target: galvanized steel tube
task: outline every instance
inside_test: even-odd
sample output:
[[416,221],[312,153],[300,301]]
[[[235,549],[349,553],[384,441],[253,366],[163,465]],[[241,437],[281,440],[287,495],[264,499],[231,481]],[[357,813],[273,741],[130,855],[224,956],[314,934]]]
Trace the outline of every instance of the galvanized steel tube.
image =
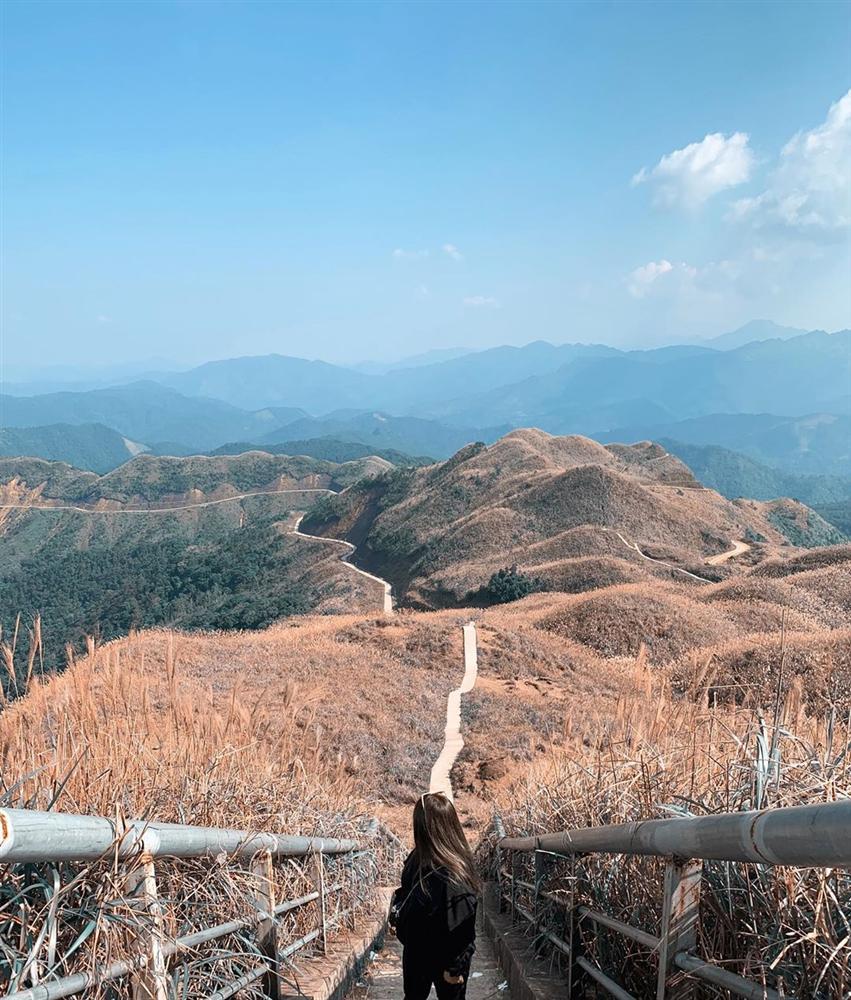
[[315,838],[132,820],[123,831],[107,818],[28,810],[0,809],[0,863],[21,863],[95,861],[115,849],[121,859],[143,852],[153,857],[195,858],[221,854],[250,856],[265,850],[276,856],[302,856],[315,853],[342,854],[353,851],[357,846],[356,841],[327,838]]
[[657,820],[544,834],[538,837],[506,838],[500,841],[500,848],[517,851],[548,850],[563,854],[592,853],[615,853],[760,863],[772,865],[842,867],[851,867],[851,798],[837,802],[690,818]]

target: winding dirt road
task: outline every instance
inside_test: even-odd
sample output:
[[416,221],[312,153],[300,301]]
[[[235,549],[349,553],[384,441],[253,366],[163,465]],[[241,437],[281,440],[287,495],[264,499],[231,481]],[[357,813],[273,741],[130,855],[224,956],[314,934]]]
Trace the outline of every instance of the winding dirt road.
[[172,513],[213,506],[253,497],[311,493],[336,493],[336,491],[326,488],[293,488],[288,489],[265,491],[256,491],[237,494],[227,497],[169,507],[101,509],[69,505],[31,504],[0,504],[0,509],[22,510],[59,511],[73,512],[94,515],[136,515]]
[[442,792],[453,801],[453,792],[450,775],[455,762],[464,745],[464,741],[461,732],[461,696],[473,689],[478,676],[477,659],[477,638],[475,624],[471,621],[463,626],[463,641],[464,675],[460,686],[449,693],[447,701],[447,709],[443,748],[431,771],[429,788],[429,792]]
[[642,551],[637,543],[628,541],[617,529],[603,528],[603,530],[613,532],[627,548],[636,552],[641,558],[679,573],[702,583],[712,583],[717,582],[676,566],[665,561],[651,557]]
[[380,584],[383,589],[383,611],[391,614],[393,610],[392,591],[391,585],[385,580],[362,569],[351,563],[350,558],[356,547],[351,543],[344,540],[308,534],[300,530],[301,523],[305,515],[301,513],[291,531],[292,535],[321,542],[330,543],[344,547],[345,551],[340,560],[349,568],[360,575]]
[[707,565],[720,565],[729,560],[750,550],[751,546],[747,543],[741,540],[734,540],[732,549],[713,556],[706,559]]

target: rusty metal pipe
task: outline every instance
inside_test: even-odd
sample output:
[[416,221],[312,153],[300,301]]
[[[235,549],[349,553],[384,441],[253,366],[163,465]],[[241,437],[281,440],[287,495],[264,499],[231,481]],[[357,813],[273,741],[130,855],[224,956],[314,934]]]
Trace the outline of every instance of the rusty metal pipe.
[[595,852],[718,860],[796,866],[851,867],[851,798],[837,802],[736,813],[728,813],[692,818],[656,820],[544,834],[536,837],[507,837],[498,845],[505,850],[530,852],[542,848],[566,855]]

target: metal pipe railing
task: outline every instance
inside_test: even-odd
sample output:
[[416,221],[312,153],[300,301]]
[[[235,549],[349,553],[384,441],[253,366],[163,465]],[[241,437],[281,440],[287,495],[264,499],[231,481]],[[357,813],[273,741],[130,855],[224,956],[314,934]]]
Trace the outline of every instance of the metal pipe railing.
[[[137,902],[147,917],[139,925],[140,947],[137,953],[89,972],[71,974],[6,994],[4,1000],[57,1000],[85,993],[101,983],[126,977],[149,977],[144,991],[159,1000],[167,995],[166,961],[231,934],[253,927],[263,964],[248,971],[212,995],[223,1000],[259,979],[264,979],[263,995],[278,996],[278,966],[314,941],[324,948],[326,920],[333,926],[351,916],[352,909],[326,916],[326,900],[344,889],[344,883],[325,884],[323,857],[330,854],[354,860],[369,853],[354,840],[307,837],[134,820],[120,825],[106,818],[16,809],[0,810],[0,865],[84,862],[110,857],[129,862],[124,867],[129,894],[134,886],[144,886]],[[157,897],[154,859],[162,857],[184,859],[217,856],[224,853],[236,860],[249,861],[257,895],[252,914],[168,940],[162,929],[162,906]],[[313,857],[315,891],[275,904],[271,863],[274,858]],[[281,948],[275,942],[276,919],[312,902],[320,906],[320,926]],[[388,833],[376,823],[367,828],[371,836]],[[257,952],[248,951],[245,956],[257,957]]]
[[308,837],[135,820],[128,821],[123,828],[108,818],[18,809],[0,809],[0,863],[76,862],[95,861],[115,849],[120,859],[143,853],[153,858],[165,856],[184,859],[227,854],[244,858],[267,851],[274,857],[294,857],[317,853],[330,854],[346,854],[358,846],[354,840]]
[[[505,837],[501,820],[496,816],[497,852],[512,851],[511,875],[504,875],[498,864],[499,881],[511,880],[508,892],[500,884],[499,897],[511,903],[512,920],[517,913],[527,921],[538,939],[547,941],[570,960],[570,985],[577,967],[613,997],[632,1000],[629,994],[599,967],[575,951],[572,929],[578,920],[589,920],[635,941],[660,957],[656,998],[691,995],[687,988],[671,987],[677,976],[699,979],[751,1000],[780,1000],[780,992],[699,958],[696,953],[702,861],[708,860],[802,867],[851,868],[851,799],[837,802],[681,819],[656,820],[519,837]],[[661,935],[657,936],[575,902],[575,874],[571,878],[570,900],[564,902],[541,889],[539,860],[543,855],[568,857],[575,868],[581,855],[597,853],[658,856],[667,859]],[[567,941],[541,925],[540,900],[566,905],[571,929]],[[526,852],[536,856],[536,883],[517,877],[516,855]],[[517,903],[517,889],[533,894],[534,913]]]
[[655,820],[550,833],[535,837],[506,837],[499,842],[500,849],[524,852],[546,850],[561,854],[608,853],[678,857],[801,867],[843,867],[851,865],[851,799],[829,803],[704,816],[692,818]]

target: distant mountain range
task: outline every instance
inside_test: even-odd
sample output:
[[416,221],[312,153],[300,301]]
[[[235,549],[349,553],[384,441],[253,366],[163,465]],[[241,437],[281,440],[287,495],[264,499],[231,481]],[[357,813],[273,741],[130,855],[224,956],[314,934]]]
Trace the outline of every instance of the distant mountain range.
[[735,349],[749,343],[775,339],[785,340],[803,335],[809,331],[802,329],[783,326],[768,320],[754,320],[733,331],[714,337],[702,342],[705,345],[717,350],[726,350]]
[[[768,468],[798,475],[851,476],[851,331],[805,333],[759,321],[716,339],[711,345],[684,344],[643,351],[621,351],[602,345],[532,343],[473,352],[428,352],[405,360],[406,367],[363,365],[364,370],[276,355],[215,361],[186,371],[158,373],[148,379],[87,390],[0,396],[0,451],[64,460],[103,473],[126,459],[133,449],[146,448],[157,454],[186,454],[268,448],[280,453],[287,446],[324,439],[422,458],[444,459],[471,441],[493,442],[511,428],[534,426],[554,434],[579,433],[606,442],[665,438],[686,445],[714,446],[744,455]],[[727,469],[740,468],[739,483],[747,480],[742,463],[726,462]]]
[[715,445],[744,454],[763,464],[788,472],[821,475],[851,476],[851,416],[826,413],[818,413],[797,417],[786,417],[763,413],[722,413],[718,412],[686,420],[662,423],[635,423],[593,435],[604,442],[671,439],[686,444],[706,446]]

